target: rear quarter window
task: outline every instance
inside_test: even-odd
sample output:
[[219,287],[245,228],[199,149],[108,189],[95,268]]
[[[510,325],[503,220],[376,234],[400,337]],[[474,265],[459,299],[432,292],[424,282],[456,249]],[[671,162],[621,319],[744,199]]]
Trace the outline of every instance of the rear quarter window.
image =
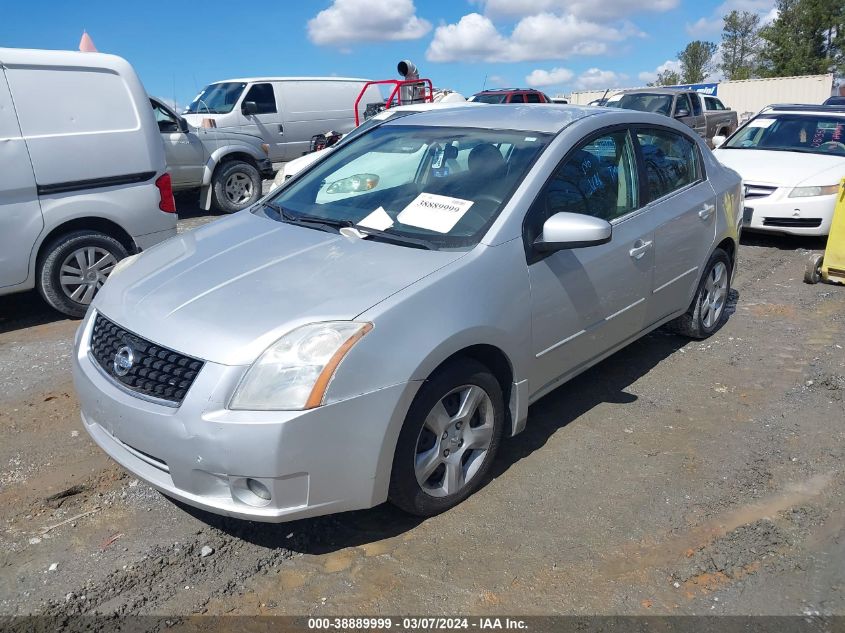
[[139,117],[128,87],[121,76],[105,70],[88,71],[76,68],[71,70],[30,68],[8,68],[6,74],[15,102],[22,133],[25,137],[136,130],[140,127]]

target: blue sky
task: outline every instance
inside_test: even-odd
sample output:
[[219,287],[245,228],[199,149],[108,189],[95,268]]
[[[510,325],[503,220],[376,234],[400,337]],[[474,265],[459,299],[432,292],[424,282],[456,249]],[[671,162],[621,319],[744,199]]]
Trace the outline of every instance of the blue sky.
[[486,86],[537,87],[553,95],[581,89],[643,85],[661,66],[676,64],[676,53],[694,38],[719,42],[722,15],[732,9],[755,11],[770,20],[774,0],[462,0],[322,0],[259,2],[212,1],[151,4],[139,2],[4,0],[0,25],[0,46],[38,48],[75,49],[85,28],[100,51],[118,54],[133,63],[149,93],[185,104],[208,82],[239,76],[276,75],[342,75],[377,79],[395,77],[395,62],[408,57],[438,86],[470,94]]

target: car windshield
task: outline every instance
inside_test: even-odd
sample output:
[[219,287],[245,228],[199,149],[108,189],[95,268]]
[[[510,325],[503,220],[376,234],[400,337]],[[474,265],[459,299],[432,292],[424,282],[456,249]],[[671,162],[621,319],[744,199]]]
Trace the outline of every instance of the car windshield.
[[417,247],[437,249],[464,249],[476,245],[535,160],[552,137],[546,133],[408,125],[389,123],[373,129],[349,143],[337,147],[332,154],[266,202],[266,208],[279,214],[275,219],[312,226],[324,230],[337,230],[344,226],[353,226],[376,239]]
[[607,107],[620,108],[640,111],[645,112],[652,112],[664,115],[669,116],[671,111],[673,95],[642,93],[632,93],[611,97],[606,104]]
[[416,113],[419,110],[401,110],[387,109],[368,119],[348,133],[343,136],[340,142],[345,144],[351,141],[365,133],[371,129],[380,125],[389,119],[396,119]]
[[212,114],[222,114],[230,112],[238,100],[247,83],[241,82],[225,82],[212,84],[203,89],[187,107],[183,113]]
[[495,93],[491,94],[479,94],[474,96],[472,100],[476,102],[482,103],[495,104],[500,104],[505,103],[506,97],[507,95],[503,93]]
[[781,114],[767,113],[753,119],[733,136],[723,147],[730,149],[757,149],[779,151],[788,151],[845,156],[845,116],[828,116],[809,114]]

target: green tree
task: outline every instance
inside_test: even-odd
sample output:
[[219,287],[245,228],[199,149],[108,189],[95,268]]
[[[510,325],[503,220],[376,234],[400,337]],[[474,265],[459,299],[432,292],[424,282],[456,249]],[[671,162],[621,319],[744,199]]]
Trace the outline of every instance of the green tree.
[[713,69],[713,58],[718,48],[717,44],[710,42],[697,40],[688,44],[684,50],[678,53],[678,56],[681,67],[682,82],[687,83],[698,83],[702,81],[710,74]]
[[727,80],[748,79],[755,73],[756,57],[760,43],[759,31],[760,15],[752,12],[734,10],[723,18],[724,23],[721,44],[722,62],[720,66]]
[[768,76],[783,76],[845,72],[845,4],[840,0],[777,0],[778,16],[772,23],[760,30],[763,45],[760,55],[762,73]]
[[649,86],[673,86],[681,83],[681,77],[679,73],[670,69],[666,69],[666,70],[658,72],[657,79],[654,81],[647,84]]

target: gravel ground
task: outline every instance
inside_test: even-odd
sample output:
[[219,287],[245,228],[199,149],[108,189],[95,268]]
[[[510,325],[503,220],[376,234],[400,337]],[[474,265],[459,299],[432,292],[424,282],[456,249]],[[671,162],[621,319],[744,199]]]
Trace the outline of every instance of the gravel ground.
[[[658,330],[533,405],[526,432],[504,444],[492,478],[482,490],[453,511],[422,522],[388,506],[276,526],[223,519],[173,503],[123,471],[94,446],[81,427],[67,363],[76,324],[48,310],[34,293],[0,298],[0,615],[31,614],[404,614],[845,614],[845,503],[842,466],[845,449],[845,288],[801,283],[805,258],[819,241],[749,236],[743,242],[729,321],[712,339],[695,343]],[[183,208],[181,230],[216,218]]]

